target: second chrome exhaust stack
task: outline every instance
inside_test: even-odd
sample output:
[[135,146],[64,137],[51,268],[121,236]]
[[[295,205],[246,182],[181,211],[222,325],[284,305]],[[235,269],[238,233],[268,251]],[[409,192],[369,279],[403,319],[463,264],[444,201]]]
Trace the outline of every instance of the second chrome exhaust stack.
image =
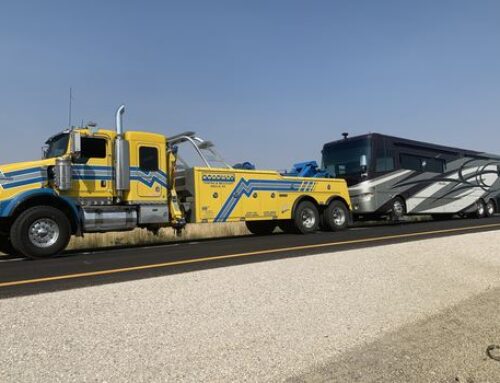
[[122,117],[125,111],[125,105],[122,104],[117,110],[115,120],[116,118],[116,131],[118,136],[123,136],[123,124]]
[[117,134],[115,142],[115,161],[114,165],[115,183],[115,189],[120,200],[124,197],[124,193],[130,190],[130,151],[129,142],[125,139],[124,134],[122,117],[125,111],[125,105],[121,105],[116,112],[116,132]]

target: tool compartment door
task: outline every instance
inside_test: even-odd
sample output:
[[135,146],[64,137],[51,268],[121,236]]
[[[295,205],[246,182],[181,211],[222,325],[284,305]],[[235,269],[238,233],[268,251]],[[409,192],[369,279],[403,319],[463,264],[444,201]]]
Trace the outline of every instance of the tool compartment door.
[[195,168],[194,173],[195,182],[196,218],[196,222],[210,222],[217,221],[222,222],[229,221],[229,216],[238,218],[233,220],[239,220],[239,208],[236,203],[233,191],[236,185],[236,174],[232,170],[201,168]]
[[198,168],[195,178],[197,185],[196,192],[197,218],[198,222],[232,222],[246,220],[273,219],[277,217],[278,193],[284,185],[275,172],[268,172],[250,171],[235,169],[230,170],[222,169],[214,169]]

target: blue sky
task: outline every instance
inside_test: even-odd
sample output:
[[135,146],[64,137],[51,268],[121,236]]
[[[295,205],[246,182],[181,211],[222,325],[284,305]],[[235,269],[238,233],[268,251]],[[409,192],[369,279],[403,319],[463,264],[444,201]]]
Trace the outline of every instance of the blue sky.
[[319,158],[322,143],[339,138],[342,131],[353,133],[379,132],[485,151],[500,153],[500,1],[425,0],[257,1],[9,1],[2,1],[0,14],[0,163],[38,158],[43,139],[68,126],[68,90],[73,87],[73,124],[95,120],[101,127],[112,127],[115,108],[123,101],[127,106],[125,128],[156,131],[170,135],[192,129],[215,142],[230,162],[251,161],[261,168],[287,168],[294,162]]

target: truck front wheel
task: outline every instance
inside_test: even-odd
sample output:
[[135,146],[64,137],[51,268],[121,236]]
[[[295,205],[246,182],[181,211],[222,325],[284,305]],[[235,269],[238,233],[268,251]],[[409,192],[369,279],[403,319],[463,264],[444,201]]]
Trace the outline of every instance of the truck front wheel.
[[49,206],[38,206],[29,209],[19,215],[12,226],[10,238],[14,249],[26,256],[32,258],[47,258],[56,255],[66,248],[71,236],[70,223],[68,219],[64,213],[57,209]]

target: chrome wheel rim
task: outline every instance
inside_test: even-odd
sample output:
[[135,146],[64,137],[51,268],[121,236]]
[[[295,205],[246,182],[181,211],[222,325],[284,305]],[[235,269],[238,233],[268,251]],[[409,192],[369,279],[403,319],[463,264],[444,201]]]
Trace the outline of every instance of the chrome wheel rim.
[[31,243],[35,246],[39,248],[47,248],[53,246],[57,241],[59,237],[60,233],[59,227],[55,221],[49,218],[41,218],[32,223],[29,229],[28,234],[29,239]]
[[402,216],[404,213],[404,208],[402,202],[398,200],[395,200],[393,204],[393,213],[398,216]]
[[308,229],[312,229],[315,226],[316,222],[316,216],[313,210],[309,208],[305,208],[302,212],[301,217],[303,226]]
[[478,215],[483,216],[485,212],[485,208],[483,203],[479,202],[477,204],[477,209]]
[[337,207],[332,210],[332,215],[335,226],[342,226],[345,224],[346,220],[346,215],[344,210],[340,208]]
[[495,212],[495,206],[493,202],[491,201],[489,201],[487,205],[487,211],[489,215],[493,215]]

